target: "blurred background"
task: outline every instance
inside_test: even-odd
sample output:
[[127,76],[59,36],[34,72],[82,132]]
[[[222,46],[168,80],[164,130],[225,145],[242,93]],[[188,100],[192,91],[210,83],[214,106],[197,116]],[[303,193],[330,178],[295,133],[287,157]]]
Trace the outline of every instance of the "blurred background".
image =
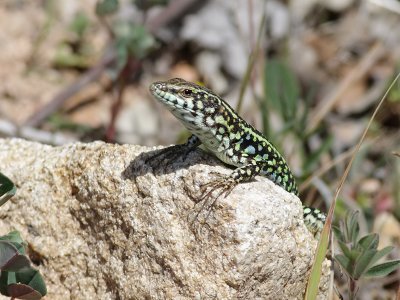
[[[149,95],[148,86],[154,81],[179,77],[206,85],[220,95],[250,123],[266,134],[287,159],[300,185],[302,199],[308,204],[326,210],[332,200],[335,190],[354,149],[375,108],[400,69],[400,0],[304,0],[300,1],[254,0],[85,0],[1,0],[0,8],[0,137],[18,137],[54,145],[78,141],[88,142],[96,140],[152,146],[183,142],[188,134],[177,120]],[[361,232],[379,232],[380,246],[395,245],[390,259],[400,259],[400,85],[398,81],[390,90],[383,106],[374,120],[343,189],[334,215],[340,220],[348,210],[359,209]],[[362,299],[394,299],[398,287],[400,274],[398,270],[387,277],[364,282],[358,295]],[[336,271],[336,282],[339,289],[345,289],[344,275]]]

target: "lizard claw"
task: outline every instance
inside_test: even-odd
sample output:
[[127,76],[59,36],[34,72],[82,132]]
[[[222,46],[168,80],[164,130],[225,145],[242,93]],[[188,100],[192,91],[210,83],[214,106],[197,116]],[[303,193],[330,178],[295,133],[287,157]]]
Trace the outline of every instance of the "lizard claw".
[[[231,192],[236,185],[237,184],[234,179],[230,177],[226,178],[227,177],[223,177],[205,184],[203,184],[200,188],[201,195],[198,199],[198,203],[204,201],[199,210],[195,216],[193,221],[195,221],[206,206],[208,202],[208,200],[212,198],[210,205],[208,205],[207,210],[208,212],[206,218],[207,219],[212,209],[219,197],[224,196],[222,197],[227,197]],[[218,191],[215,197],[212,196],[213,192]]]

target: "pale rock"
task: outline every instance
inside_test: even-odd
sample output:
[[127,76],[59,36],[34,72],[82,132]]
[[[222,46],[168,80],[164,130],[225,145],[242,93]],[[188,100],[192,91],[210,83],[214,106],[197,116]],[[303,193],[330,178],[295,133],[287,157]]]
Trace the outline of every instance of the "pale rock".
[[[48,286],[48,299],[302,299],[316,247],[316,241],[303,225],[301,203],[296,197],[264,178],[236,187],[228,198],[219,198],[212,210],[203,209],[196,221],[192,219],[203,203],[195,204],[200,186],[216,176],[212,172],[229,174],[230,170],[221,166],[207,154],[197,151],[187,156],[186,160],[178,159],[170,163],[164,160],[151,167],[143,161],[149,154],[150,148],[130,145],[116,145],[99,142],[87,144],[77,143],[59,147],[53,147],[18,139],[2,139],[0,143],[0,170],[16,183],[17,195],[0,208],[0,236],[16,228],[33,250],[43,258],[43,263],[38,266]],[[326,299],[329,275],[329,262],[325,260],[319,298]]]

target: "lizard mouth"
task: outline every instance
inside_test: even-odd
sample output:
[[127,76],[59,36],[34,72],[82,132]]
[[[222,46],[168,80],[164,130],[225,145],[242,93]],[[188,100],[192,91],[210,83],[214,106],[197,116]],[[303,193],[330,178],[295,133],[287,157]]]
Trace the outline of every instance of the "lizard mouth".
[[169,108],[173,110],[185,111],[186,112],[191,114],[192,116],[199,115],[199,112],[193,109],[188,106],[188,101],[184,99],[165,90],[166,86],[159,82],[156,82],[150,85],[150,91],[152,95],[163,103]]

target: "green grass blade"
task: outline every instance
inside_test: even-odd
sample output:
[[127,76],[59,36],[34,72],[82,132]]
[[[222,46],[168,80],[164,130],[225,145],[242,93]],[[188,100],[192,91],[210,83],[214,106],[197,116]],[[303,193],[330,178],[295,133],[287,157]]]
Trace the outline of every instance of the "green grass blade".
[[327,217],[326,222],[323,229],[319,240],[317,249],[316,254],[314,259],[314,263],[312,267],[310,276],[308,281],[307,286],[305,297],[306,300],[313,300],[317,298],[319,284],[322,272],[322,264],[326,256],[327,248],[328,248],[330,231],[331,226],[333,217],[333,210],[334,208],[331,204],[331,207]]
[[359,141],[340,181],[328,213],[327,219],[320,238],[316,252],[314,263],[312,267],[310,277],[308,281],[305,297],[305,299],[310,300],[316,299],[318,291],[319,281],[321,276],[322,264],[327,252],[328,242],[330,230],[332,223],[333,214],[336,204],[337,199],[340,193],[344,183],[348,175],[356,155],[359,151],[361,146],[372,123],[375,117],[387,96],[389,92],[400,77],[400,73],[398,73],[379,102],[364,131]]

